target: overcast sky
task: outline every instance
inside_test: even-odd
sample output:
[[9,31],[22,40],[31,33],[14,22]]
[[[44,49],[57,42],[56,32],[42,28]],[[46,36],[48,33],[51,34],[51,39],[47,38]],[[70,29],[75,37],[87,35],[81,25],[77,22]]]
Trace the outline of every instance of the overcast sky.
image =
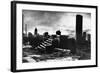
[[83,31],[86,30],[90,30],[91,24],[91,14],[87,13],[79,13],[65,12],[58,12],[52,11],[54,12],[48,11],[39,11],[27,10],[23,10],[23,12],[22,12],[24,16],[23,19],[23,28],[24,28],[23,30],[25,31],[25,24],[27,24],[27,28],[28,32],[30,32],[34,33],[34,29],[36,28],[38,29],[38,33],[41,34],[43,34],[45,32],[49,32],[49,34],[56,34],[54,33],[58,30],[61,30],[62,34],[67,35],[71,32],[68,31],[72,31],[74,32],[73,34],[75,33],[76,23],[76,15],[78,14],[83,16]]

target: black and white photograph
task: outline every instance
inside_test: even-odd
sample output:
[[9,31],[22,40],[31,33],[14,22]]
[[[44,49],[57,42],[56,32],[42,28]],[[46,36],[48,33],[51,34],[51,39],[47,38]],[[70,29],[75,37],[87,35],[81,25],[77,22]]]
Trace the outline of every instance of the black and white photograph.
[[44,70],[63,69],[76,68],[93,67],[97,67],[97,6],[80,5],[64,4],[50,3],[32,2],[28,2],[12,1],[12,19],[11,27],[12,39],[11,44],[12,42],[11,55],[11,66],[12,72],[23,71],[33,71]]
[[28,10],[24,10],[22,11],[23,29],[23,33],[22,31],[23,37],[23,41],[22,46],[23,46],[22,50],[23,54],[22,62],[25,63],[34,62],[32,63],[39,62],[45,61],[46,62],[51,61],[55,61],[62,60],[67,61],[84,60],[90,60],[91,58],[91,32],[90,26],[91,28],[91,14],[89,13],[83,13],[67,12],[43,11]]

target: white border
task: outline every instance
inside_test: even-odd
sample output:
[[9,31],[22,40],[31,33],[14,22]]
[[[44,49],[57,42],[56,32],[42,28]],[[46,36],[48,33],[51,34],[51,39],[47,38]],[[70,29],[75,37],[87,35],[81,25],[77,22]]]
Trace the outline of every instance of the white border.
[[[96,41],[95,37],[96,39],[95,33],[96,35],[95,31],[96,33],[96,19],[95,21],[96,13],[95,15],[96,11],[94,8],[87,8],[81,7],[83,8],[79,7],[81,8],[77,7],[67,7],[67,6],[65,7],[61,6],[63,7],[55,6],[51,6],[39,5],[35,5],[21,4],[17,4],[17,14],[16,27],[17,25],[16,29],[17,28],[16,32],[17,34],[16,33],[17,37],[17,43],[16,47],[17,45],[16,50],[17,54],[16,55],[17,61],[16,65],[17,63],[17,70],[30,69],[46,68],[59,67],[65,67],[78,66],[93,65],[95,65],[96,61],[95,63],[96,53],[96,45],[95,42],[96,44],[95,40]],[[22,63],[22,12],[23,9],[26,10],[24,9],[29,10],[35,10],[50,11],[56,11],[71,12],[78,12],[91,13],[91,60],[86,60],[82,61],[84,60],[78,61],[70,61],[64,62],[66,61],[54,62],[50,62],[46,63],[48,62],[36,63]]]

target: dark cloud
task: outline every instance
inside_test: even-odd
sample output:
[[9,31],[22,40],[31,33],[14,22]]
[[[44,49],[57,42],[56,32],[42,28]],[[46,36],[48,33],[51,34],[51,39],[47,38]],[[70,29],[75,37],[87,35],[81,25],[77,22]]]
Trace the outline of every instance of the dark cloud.
[[61,16],[65,13],[57,12],[43,11],[33,11],[27,10],[23,10],[24,18],[25,21],[23,22],[26,24],[28,24],[28,28],[30,29],[35,26],[45,26],[50,27],[55,26],[55,25],[61,18]]
[[28,31],[32,31],[33,32],[35,27],[37,27],[42,34],[43,32],[47,31],[51,33],[55,33],[55,31],[60,30],[64,33],[63,34],[69,33],[69,31],[75,33],[76,19],[76,15],[78,14],[83,16],[83,30],[90,29],[90,27],[91,23],[90,25],[91,20],[90,22],[91,18],[91,14],[89,13],[83,13],[69,12],[63,12],[49,11],[42,11],[28,10],[23,10],[23,12],[22,12],[24,16],[24,23],[23,27],[25,31],[25,24],[27,24],[27,29]]

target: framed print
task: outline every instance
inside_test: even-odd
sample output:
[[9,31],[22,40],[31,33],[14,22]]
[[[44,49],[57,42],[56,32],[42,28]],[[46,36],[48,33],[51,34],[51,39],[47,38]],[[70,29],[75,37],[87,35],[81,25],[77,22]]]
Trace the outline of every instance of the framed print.
[[11,70],[12,72],[29,71],[48,70],[59,69],[65,69],[91,67],[97,67],[97,15],[97,6],[82,5],[64,4],[48,3],[34,2],[16,1],[12,1],[11,4]]

